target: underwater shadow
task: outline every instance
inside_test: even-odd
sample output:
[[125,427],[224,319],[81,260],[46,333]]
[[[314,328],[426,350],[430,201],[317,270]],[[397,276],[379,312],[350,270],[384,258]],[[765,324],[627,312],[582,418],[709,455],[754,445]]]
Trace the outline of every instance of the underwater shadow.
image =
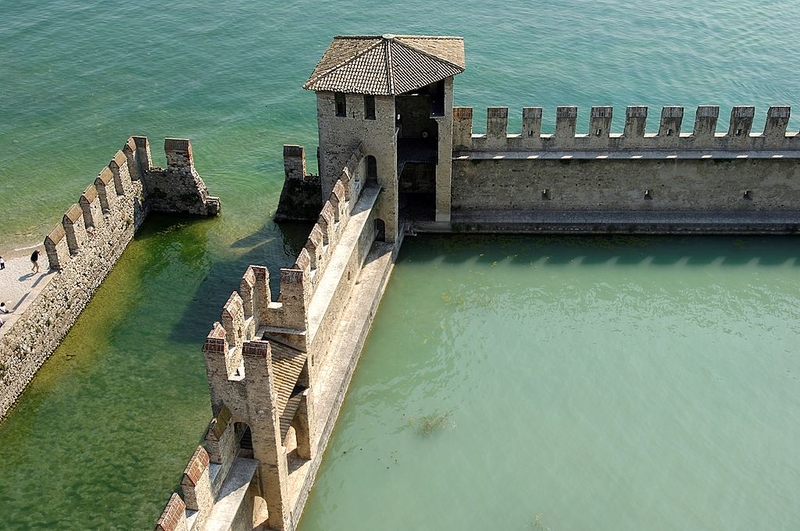
[[259,230],[230,244],[231,249],[249,248],[248,251],[232,259],[222,260],[218,258],[211,259],[205,278],[197,285],[197,289],[178,324],[172,331],[172,340],[202,343],[215,322],[219,320],[223,307],[234,291],[238,292],[241,278],[250,265],[267,266],[270,274],[270,288],[273,300],[278,297],[280,290],[280,269],[293,266],[299,253],[305,244],[313,224],[298,222],[287,222],[275,223],[270,219]]

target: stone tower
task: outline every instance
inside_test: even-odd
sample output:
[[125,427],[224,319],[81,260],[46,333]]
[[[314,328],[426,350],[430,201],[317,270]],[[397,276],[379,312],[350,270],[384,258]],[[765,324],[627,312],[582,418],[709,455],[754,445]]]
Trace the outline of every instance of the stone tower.
[[463,38],[457,37],[411,36],[383,35],[379,36],[336,36],[303,88],[316,91],[319,135],[319,167],[323,197],[327,197],[350,156],[361,145],[364,154],[362,174],[379,184],[382,190],[377,205],[379,218],[385,225],[385,241],[395,241],[403,217],[449,222],[451,197],[453,77],[465,69]]

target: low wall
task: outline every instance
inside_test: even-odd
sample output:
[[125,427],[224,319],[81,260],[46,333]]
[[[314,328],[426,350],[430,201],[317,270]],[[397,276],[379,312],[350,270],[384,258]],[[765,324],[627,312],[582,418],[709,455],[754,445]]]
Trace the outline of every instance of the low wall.
[[[3,327],[0,339],[0,419],[4,418],[41,366],[55,350],[119,258],[150,211],[216,215],[219,211],[219,198],[211,197],[193,167],[189,140],[167,139],[166,146],[169,158],[176,149],[189,154],[174,171],[153,167],[147,138],[132,136],[70,208],[44,241],[51,272],[35,299],[16,315],[14,321]],[[160,202],[151,201],[148,192],[152,187],[151,180],[158,183],[164,191]],[[190,175],[191,179],[173,179],[176,173]],[[192,188],[191,180],[198,184]]]

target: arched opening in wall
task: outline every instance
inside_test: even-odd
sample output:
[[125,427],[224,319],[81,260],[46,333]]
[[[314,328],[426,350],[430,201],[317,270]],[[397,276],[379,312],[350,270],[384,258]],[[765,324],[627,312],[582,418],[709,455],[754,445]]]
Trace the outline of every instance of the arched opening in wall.
[[377,162],[374,156],[370,155],[366,157],[367,167],[367,183],[377,183]]
[[375,241],[385,242],[385,223],[383,219],[377,218],[375,221]]
[[239,449],[238,453],[239,457],[250,458],[254,457],[251,431],[249,426],[244,423],[238,422],[234,424],[234,430],[236,438],[238,442]]

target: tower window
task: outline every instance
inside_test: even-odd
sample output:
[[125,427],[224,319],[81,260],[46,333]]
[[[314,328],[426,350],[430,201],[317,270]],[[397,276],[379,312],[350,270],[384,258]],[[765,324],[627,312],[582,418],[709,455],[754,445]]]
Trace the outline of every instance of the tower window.
[[336,116],[343,117],[347,117],[346,101],[346,97],[344,93],[340,93],[336,92],[338,93],[334,93],[335,101],[336,112]]
[[364,95],[364,119],[374,120],[376,119],[375,110],[375,99],[373,95]]

